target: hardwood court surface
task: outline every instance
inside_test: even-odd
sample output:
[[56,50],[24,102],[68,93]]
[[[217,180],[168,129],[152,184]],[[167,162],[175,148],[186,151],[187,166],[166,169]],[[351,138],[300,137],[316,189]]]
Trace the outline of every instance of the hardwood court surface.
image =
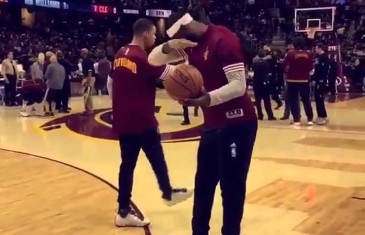
[[[136,211],[151,219],[152,223],[149,229],[133,228],[114,228],[113,223],[116,201],[117,174],[120,161],[118,144],[110,133],[108,108],[111,104],[107,97],[96,97],[96,107],[101,108],[94,117],[82,118],[78,115],[58,116],[54,119],[32,118],[20,118],[17,110],[9,108],[0,108],[0,200],[0,235],[21,234],[40,235],[63,234],[67,235],[80,234],[106,235],[111,234],[136,235],[144,234],[163,235],[191,235],[190,227],[192,199],[175,207],[165,207],[161,200],[156,181],[148,162],[142,152],[136,169],[133,196]],[[330,124],[324,127],[317,126],[294,129],[282,121],[272,122],[262,121],[260,125],[248,182],[247,199],[242,235],[363,235],[365,227],[365,98],[350,99],[351,97],[339,96],[339,102],[328,104]],[[197,138],[195,128],[202,122],[201,117],[192,117],[191,127],[180,127],[181,117],[165,115],[181,111],[180,107],[173,102],[169,101],[164,93],[160,91],[156,105],[156,114],[160,122],[160,127],[164,142],[164,148],[172,183],[177,186],[193,187],[196,162],[197,141],[189,141]],[[221,200],[218,186],[211,222],[211,235],[220,235],[221,217]],[[81,99],[72,100],[73,114],[82,110]],[[276,117],[281,117],[282,110],[275,111]]]

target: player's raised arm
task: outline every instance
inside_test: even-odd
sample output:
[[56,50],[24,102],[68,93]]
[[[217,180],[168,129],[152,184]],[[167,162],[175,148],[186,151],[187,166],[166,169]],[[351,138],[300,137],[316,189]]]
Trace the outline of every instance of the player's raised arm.
[[214,106],[228,101],[244,95],[246,91],[246,87],[245,68],[242,50],[239,40],[235,35],[229,35],[221,40],[217,49],[220,62],[221,60],[221,65],[225,73],[228,83],[225,85],[209,93],[211,99],[210,106]]
[[176,38],[182,38],[180,39],[173,39],[164,44],[160,45],[153,49],[148,58],[148,62],[153,65],[157,66],[165,64],[179,62],[185,60],[184,62],[187,62],[187,55],[183,50],[190,47],[194,47],[198,44],[192,41],[179,37],[178,34],[179,30],[184,26],[190,24],[193,20],[192,16],[187,13],[181,16],[176,13],[176,17],[177,18],[173,17],[168,21],[166,34],[171,38],[175,37]]
[[148,57],[148,62],[152,65],[158,66],[171,63],[182,61],[186,62],[187,60],[187,56],[185,52],[184,51],[185,48],[192,47],[196,46],[197,44],[191,41],[184,39],[174,39],[169,41],[154,48]]

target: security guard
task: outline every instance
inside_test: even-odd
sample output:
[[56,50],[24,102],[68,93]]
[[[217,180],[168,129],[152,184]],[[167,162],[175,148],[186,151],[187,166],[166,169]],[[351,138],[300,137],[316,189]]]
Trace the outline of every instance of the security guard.
[[272,99],[277,103],[277,107],[274,109],[280,109],[281,106],[282,108],[283,103],[280,98],[279,96],[279,92],[277,74],[277,70],[278,62],[276,57],[268,44],[264,46],[264,50],[266,53],[266,57],[265,55],[264,59],[267,60],[270,66],[270,72],[269,76],[270,84],[270,91]]
[[254,84],[253,86],[254,90],[255,102],[258,114],[258,119],[263,121],[263,114],[262,109],[261,102],[263,99],[265,109],[268,116],[268,120],[276,120],[273,113],[271,106],[270,93],[270,82],[269,77],[270,69],[270,65],[268,61],[264,59],[265,55],[265,51],[259,51],[258,56],[254,59],[252,68],[254,73],[253,80]]
[[312,81],[314,84],[314,94],[316,106],[317,113],[317,117],[316,124],[323,125],[327,123],[327,114],[324,99],[325,101],[325,96],[328,91],[328,85],[331,66],[330,65],[330,60],[328,56],[325,52],[325,48],[323,44],[317,44],[315,49],[317,56],[315,60],[315,64],[314,73],[312,77]]

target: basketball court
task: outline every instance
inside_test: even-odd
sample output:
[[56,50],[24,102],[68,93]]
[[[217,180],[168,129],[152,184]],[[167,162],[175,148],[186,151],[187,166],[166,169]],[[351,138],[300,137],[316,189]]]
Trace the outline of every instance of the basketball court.
[[[112,234],[135,235],[191,235],[190,224],[193,199],[171,208],[165,206],[149,163],[142,152],[135,172],[132,209],[140,216],[149,218],[152,222],[151,226],[144,228],[116,228],[113,221],[117,205],[116,201],[120,158],[119,144],[111,129],[111,118],[110,101],[108,97],[95,97],[95,115],[82,118],[83,104],[81,98],[72,98],[72,115],[58,115],[52,119],[31,117],[23,118],[19,116],[19,108],[0,108],[0,235],[51,235],[55,234],[70,235],[103,235]],[[364,235],[365,228],[365,96],[348,94],[338,96],[335,102],[327,104],[330,123],[326,126],[318,126],[293,128],[288,121],[260,122],[253,158],[249,175],[244,219],[242,223],[243,235]],[[181,113],[181,107],[167,97],[164,91],[158,91],[155,111],[158,118],[171,179],[174,186],[193,188],[199,133],[202,117],[191,117],[191,126],[181,126],[182,116],[169,114]],[[295,10],[295,31],[304,32],[311,28],[323,33],[333,31],[334,8],[312,9]],[[211,235],[220,235],[222,212],[220,194],[218,186],[211,222]],[[339,45],[329,45],[329,52],[341,63]],[[338,76],[338,87],[343,91],[349,91],[345,77]],[[282,117],[283,109],[274,112],[277,118]]]
[[[117,176],[120,160],[118,143],[110,130],[110,100],[106,97],[95,97],[96,115],[89,117],[81,117],[78,112],[82,112],[82,100],[76,97],[72,101],[72,115],[57,116],[53,119],[19,117],[19,110],[0,107],[0,235],[19,234],[45,235],[56,234],[71,234],[176,235],[190,235],[192,199],[171,208],[165,206],[161,200],[156,181],[146,158],[141,153],[135,174],[132,208],[142,216],[148,217],[152,222],[150,228],[115,228],[113,222],[116,205]],[[365,229],[365,139],[365,97],[340,95],[335,103],[328,104],[330,122],[328,126],[301,127],[297,130],[288,125],[288,121],[260,122],[259,130],[248,181],[247,198],[243,228],[244,234],[251,235],[361,235]],[[156,104],[156,112],[164,141],[163,145],[173,185],[193,188],[196,159],[198,128],[202,121],[201,117],[191,117],[192,126],[180,126],[182,117],[166,115],[171,112],[181,112],[181,107],[170,99],[160,90]],[[211,235],[220,234],[222,212],[220,194],[218,186],[211,224]],[[283,110],[275,111],[276,117],[281,117]]]

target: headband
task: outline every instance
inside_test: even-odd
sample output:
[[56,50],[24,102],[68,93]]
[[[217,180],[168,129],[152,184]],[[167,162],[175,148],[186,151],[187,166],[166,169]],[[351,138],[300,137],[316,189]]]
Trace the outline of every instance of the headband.
[[187,13],[184,15],[178,20],[166,31],[167,35],[171,38],[178,32],[181,26],[184,26],[188,24],[193,21],[193,20],[192,16],[188,13]]

